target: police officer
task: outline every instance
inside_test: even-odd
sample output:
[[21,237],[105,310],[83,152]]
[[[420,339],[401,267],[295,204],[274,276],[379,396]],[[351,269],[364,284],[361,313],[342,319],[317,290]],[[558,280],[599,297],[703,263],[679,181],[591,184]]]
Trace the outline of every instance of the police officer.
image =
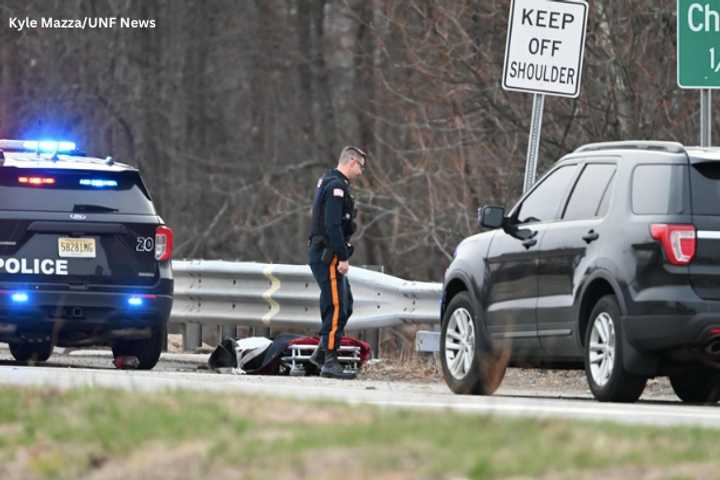
[[345,147],[340,154],[337,167],[329,171],[318,181],[313,202],[309,242],[309,262],[313,275],[321,290],[320,303],[322,322],[320,345],[309,361],[319,368],[323,377],[351,379],[356,375],[345,371],[338,361],[338,351],[345,326],[352,313],[353,298],[349,283],[346,278],[349,268],[349,259],[353,252],[353,248],[349,241],[355,230],[355,212],[354,201],[351,194],[350,181],[360,176],[365,168],[367,156],[362,150],[356,147]]

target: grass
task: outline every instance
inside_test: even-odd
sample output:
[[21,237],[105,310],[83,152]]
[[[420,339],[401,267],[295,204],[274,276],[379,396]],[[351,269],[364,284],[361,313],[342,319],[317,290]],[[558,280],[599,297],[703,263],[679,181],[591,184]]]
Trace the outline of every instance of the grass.
[[[666,472],[670,476],[660,478],[693,478],[705,475],[696,471],[714,463],[717,449],[717,431],[697,428],[651,428],[552,420],[531,420],[446,413],[404,411],[226,395],[222,396],[175,391],[162,394],[133,393],[90,389],[66,391],[17,389],[4,387],[0,393],[0,479],[72,479],[90,475],[94,478],[245,478],[402,479],[407,478],[488,479],[518,477],[578,478],[583,472],[591,478],[642,478],[642,472]],[[685,470],[673,471],[680,464]]]

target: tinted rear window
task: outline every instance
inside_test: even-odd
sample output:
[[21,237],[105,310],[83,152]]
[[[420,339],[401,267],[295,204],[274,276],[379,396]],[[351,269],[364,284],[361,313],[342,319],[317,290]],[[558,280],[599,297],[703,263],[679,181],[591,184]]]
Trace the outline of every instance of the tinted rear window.
[[691,173],[691,184],[692,196],[693,214],[698,215],[720,215],[720,164],[713,162],[694,164],[690,169]]
[[683,165],[656,165],[640,165],[635,168],[633,174],[632,204],[634,214],[680,214],[685,212],[686,187],[687,183],[685,174],[687,167]]
[[114,172],[45,170],[12,168],[0,169],[0,209],[5,210],[83,212],[97,213],[112,212],[127,214],[156,214],[150,198],[137,172]]

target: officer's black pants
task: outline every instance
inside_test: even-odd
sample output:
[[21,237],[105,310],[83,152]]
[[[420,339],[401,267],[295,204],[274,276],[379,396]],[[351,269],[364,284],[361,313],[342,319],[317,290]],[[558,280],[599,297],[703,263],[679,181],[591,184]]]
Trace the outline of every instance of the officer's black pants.
[[319,261],[319,254],[315,255],[311,248],[310,255],[310,265],[313,275],[321,290],[320,299],[320,308],[322,319],[322,327],[320,332],[322,344],[326,351],[335,351],[340,345],[340,340],[344,333],[345,326],[352,313],[353,303],[353,297],[349,282],[345,276],[337,272],[338,259],[335,255],[329,265]]

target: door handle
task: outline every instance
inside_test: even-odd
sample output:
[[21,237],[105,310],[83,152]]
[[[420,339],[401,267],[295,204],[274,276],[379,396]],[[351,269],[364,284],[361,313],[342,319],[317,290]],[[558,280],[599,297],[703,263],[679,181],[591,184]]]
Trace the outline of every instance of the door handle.
[[599,234],[593,230],[590,230],[587,234],[582,237],[583,240],[588,244],[589,244],[599,238]]
[[537,238],[535,237],[533,237],[522,242],[522,245],[527,249],[528,249],[537,244]]

